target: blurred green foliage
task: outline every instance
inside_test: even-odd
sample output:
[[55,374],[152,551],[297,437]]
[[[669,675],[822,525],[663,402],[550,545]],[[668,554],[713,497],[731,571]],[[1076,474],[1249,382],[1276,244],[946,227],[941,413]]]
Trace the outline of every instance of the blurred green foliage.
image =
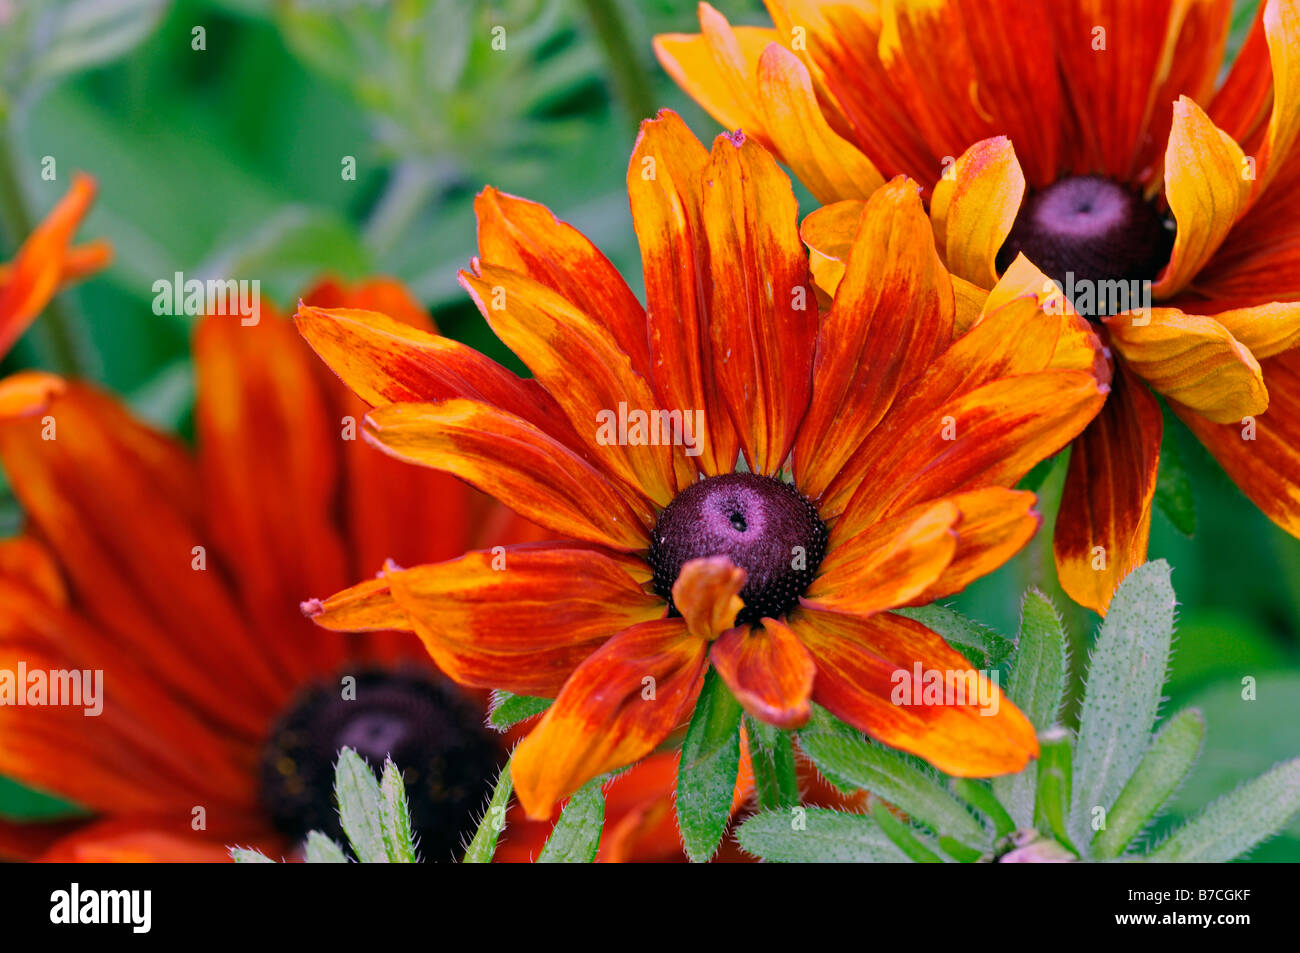
[[[153,315],[151,283],[171,275],[259,277],[268,298],[284,307],[322,270],[353,277],[382,272],[405,280],[431,309],[444,330],[521,369],[492,336],[455,282],[476,247],[472,197],[485,183],[541,201],[592,238],[639,290],[640,266],[623,180],[634,139],[636,86],[657,106],[676,108],[706,142],[719,128],[658,69],[649,45],[654,32],[696,30],[695,0],[494,0],[0,0],[0,136],[33,219],[43,215],[64,192],[75,169],[91,172],[100,180],[100,200],[80,236],[110,238],[117,254],[110,271],[60,296],[84,345],[88,376],[125,395],[146,418],[188,437],[194,383],[188,353],[189,318]],[[1179,500],[1190,487],[1195,511],[1195,535],[1185,537],[1161,510],[1155,515],[1150,556],[1169,560],[1182,598],[1167,710],[1199,704],[1210,726],[1205,753],[1176,803],[1184,810],[1204,803],[1300,749],[1294,700],[1300,690],[1300,544],[1258,514],[1182,427],[1171,420],[1166,439],[1176,446],[1183,466],[1166,476],[1162,494]],[[1017,631],[1020,592],[1035,584],[1065,606],[1050,563],[1050,517],[1064,472],[1059,460],[1041,486],[1047,525],[1023,555],[955,600],[962,611],[1003,631]],[[0,368],[53,365],[47,335],[38,322]],[[613,55],[590,9],[612,3],[632,44],[633,58]],[[33,816],[51,811],[50,803],[0,781],[0,814]],[[734,23],[767,23],[760,0],[713,0]],[[1256,853],[1260,859],[1300,859],[1299,825]],[[0,481],[0,531],[13,531],[21,517]],[[1095,631],[1096,619],[1074,606],[1068,627],[1075,633]],[[1254,5],[1242,0],[1231,47],[1238,48]],[[1257,679],[1257,701],[1242,701],[1242,678]],[[58,162],[55,182],[38,174],[46,155]],[[1081,642],[1072,653],[1076,679],[1089,646]],[[347,156],[355,158],[355,180],[340,174]],[[0,259],[12,253],[16,236],[4,234]]]

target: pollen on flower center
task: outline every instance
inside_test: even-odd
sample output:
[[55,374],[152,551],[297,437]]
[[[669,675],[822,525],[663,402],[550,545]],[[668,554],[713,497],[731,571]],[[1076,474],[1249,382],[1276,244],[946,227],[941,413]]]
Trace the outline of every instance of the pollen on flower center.
[[747,572],[747,582],[740,595],[746,606],[737,618],[738,623],[753,623],[764,617],[777,617],[792,608],[811,582],[826,551],[828,532],[814,505],[792,485],[770,477],[747,473],[732,473],[705,479],[683,490],[659,515],[654,531],[649,560],[654,572],[655,591],[672,603],[671,589],[683,565],[692,559],[723,555]]
[[[1022,251],[1031,262],[1060,284],[1071,296],[1082,314],[1091,318],[1108,314],[1106,289],[1097,289],[1100,282],[1150,282],[1169,261],[1175,235],[1155,207],[1129,188],[1098,175],[1066,178],[1028,196],[998,257],[998,269],[1005,270]],[[1080,300],[1084,288],[1094,305],[1084,306]]]
[[377,771],[389,756],[403,773],[415,831],[425,860],[441,860],[458,847],[461,833],[472,823],[471,813],[480,806],[483,778],[490,777],[499,764],[499,749],[474,706],[421,671],[372,671],[357,672],[354,684],[346,679],[316,684],[301,693],[278,720],[264,749],[260,771],[262,804],[275,827],[297,844],[312,830],[321,830],[343,843],[333,792],[334,767],[339,749],[345,746],[355,749]]

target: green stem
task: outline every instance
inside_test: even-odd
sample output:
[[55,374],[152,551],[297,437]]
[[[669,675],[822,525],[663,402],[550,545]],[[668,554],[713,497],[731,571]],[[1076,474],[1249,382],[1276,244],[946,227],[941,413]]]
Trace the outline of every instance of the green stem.
[[[0,121],[0,222],[15,250],[32,232],[34,223],[27,207],[17,170],[17,163],[11,127]],[[76,320],[72,313],[56,295],[46,307],[40,327],[50,363],[58,373],[79,377],[86,371],[75,333]]]
[[762,809],[783,809],[800,804],[796,763],[789,735],[746,715],[747,730],[751,740],[750,753],[758,802]]
[[601,45],[618,96],[634,127],[654,113],[654,98],[645,73],[641,68],[641,58],[628,33],[618,0],[580,0]]

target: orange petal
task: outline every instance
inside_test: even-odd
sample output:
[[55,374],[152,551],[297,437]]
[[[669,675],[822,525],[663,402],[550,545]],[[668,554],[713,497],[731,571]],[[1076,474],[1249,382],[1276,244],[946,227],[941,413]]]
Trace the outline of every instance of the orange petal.
[[688,560],[683,566],[672,588],[673,604],[684,619],[692,636],[708,640],[716,639],[720,634],[734,626],[737,614],[745,607],[739,595],[746,582],[746,572],[732,563],[725,555]]
[[[634,224],[641,251],[652,354],[651,373],[655,391],[663,407],[703,409],[706,429],[698,461],[700,470],[708,476],[731,472],[737,459],[738,439],[712,370],[712,347],[708,330],[708,288],[712,282],[706,237],[701,216],[701,178],[709,154],[676,114],[663,109],[656,119],[643,122],[627,173],[627,185]],[[679,471],[678,488],[684,488],[693,478],[683,479]]]
[[554,804],[596,776],[632,763],[650,753],[688,715],[698,692],[707,652],[707,641],[688,635],[684,621],[675,618],[643,623],[618,634],[578,667],[537,726],[517,747],[511,763],[515,789],[529,817],[548,817]]
[[1273,302],[1266,304],[1228,310],[1215,313],[1212,318],[1225,328],[1239,343],[1247,348],[1257,360],[1264,360],[1300,345],[1300,303],[1290,302]]
[[[1063,351],[1061,341],[1078,331],[1068,316],[1044,314],[1030,297],[1017,298],[987,315],[937,359],[835,477],[821,501],[823,517],[841,514],[858,488],[882,506],[897,493],[905,490],[906,484],[881,481],[882,469],[894,466],[925,466],[925,455],[943,456],[954,443],[963,441],[962,422],[981,400],[973,395],[987,387],[986,395],[996,401],[1005,399],[1022,385],[1030,394],[1052,381],[1067,389],[1082,387],[1073,396],[1097,407],[1109,376],[1109,366],[1100,360],[1100,343],[1084,322],[1087,343],[1078,347],[1092,358],[1085,369],[1072,370],[1093,379],[1091,394],[1083,377],[1054,377],[1036,382],[1037,376],[1055,368]],[[1068,408],[1057,403],[1051,413],[1063,413],[1067,432],[1060,435],[1062,445],[1083,426],[1083,420],[1071,425]],[[864,528],[881,509],[869,507],[851,518],[854,533]],[[932,433],[936,439],[928,443],[917,443],[917,434]],[[979,419],[998,412],[990,405],[975,414]],[[936,496],[945,496],[958,489],[937,490]],[[1099,362],[1106,375],[1100,379],[1095,364]],[[1042,392],[1045,403],[1052,404],[1050,392]],[[849,525],[837,527],[839,535],[849,531]],[[904,463],[911,454],[913,463]]]
[[476,274],[461,272],[461,281],[496,334],[530,369],[563,410],[591,460],[608,473],[665,507],[676,494],[672,445],[655,441],[647,433],[638,443],[629,424],[627,434],[607,432],[606,420],[617,421],[637,410],[648,418],[660,409],[648,382],[640,376],[607,328],[549,288],[521,274],[481,263]]
[[412,630],[412,625],[406,613],[396,601],[387,578],[381,577],[362,582],[336,593],[324,600],[310,599],[300,605],[302,612],[323,628],[344,632]]
[[1051,370],[995,380],[931,409],[919,406],[899,421],[899,431],[912,434],[909,441],[886,441],[884,435],[869,442],[854,462],[872,477],[862,481],[844,511],[842,533],[853,534],[881,515],[896,512],[912,504],[986,486],[1011,486],[1038,462],[1056,453],[1080,432],[1099,410],[1108,392],[1089,372]]
[[1295,0],[1269,0],[1263,11],[1262,17],[1268,45],[1273,81],[1273,107],[1258,167],[1259,176],[1255,185],[1255,195],[1259,194],[1295,156],[1296,141],[1300,134],[1300,3]]
[[393,597],[440,668],[459,684],[553,697],[578,665],[615,634],[638,623],[663,617],[665,601],[641,588],[616,559],[588,549],[540,546],[500,547],[498,551],[474,552],[447,562],[386,573]]
[[262,820],[250,812],[246,817],[224,825],[221,831],[206,831],[197,835],[189,830],[184,816],[158,817],[110,817],[87,825],[52,845],[39,859],[44,863],[125,863],[210,864],[231,862],[228,844],[255,848],[273,858],[281,858],[291,847],[281,836],[269,830]]
[[68,593],[57,561],[50,549],[36,539],[24,535],[0,540],[0,578],[17,581],[30,589],[51,605],[63,607],[67,605]]
[[882,6],[879,56],[904,107],[936,157],[955,156],[972,143],[1004,132],[1025,151],[1035,181],[1041,183],[1058,171],[1063,134],[1061,77],[1052,51],[1052,18],[1045,4],[1025,4],[1016,0],[932,0],[922,3],[891,3]]
[[766,138],[780,158],[822,204],[847,199],[865,199],[885,182],[883,177],[857,147],[844,139],[829,125],[819,106],[809,71],[794,54],[774,42],[765,49],[758,63],[757,89]]
[[[1153,97],[1173,58],[1182,17],[1170,15],[1187,6],[1166,0],[1135,4],[1127,0],[1094,0],[1089,3],[1051,6],[1058,67],[1067,90],[1067,107],[1077,116],[1075,139],[1063,157],[1076,174],[1102,174],[1119,181],[1131,181],[1157,163],[1159,146],[1165,142],[1169,119],[1168,99],[1156,102]],[[1212,71],[1218,63],[1206,65]]]
[[959,592],[975,580],[997,569],[1023,548],[1039,527],[1042,519],[1035,509],[1036,498],[1033,493],[997,487],[990,487],[948,497],[948,501],[960,510],[960,518],[956,525],[957,547],[951,561],[931,587],[913,600],[913,604],[929,603]]
[[983,289],[993,289],[998,277],[995,260],[1017,217],[1025,188],[1025,179],[1009,138],[1000,136],[978,142],[965,151],[952,167],[946,170],[934,188],[931,213],[937,243],[948,269],[955,275]]
[[1019,297],[1033,296],[1047,315],[1054,316],[1060,323],[1060,334],[1051,366],[1060,369],[1091,369],[1100,382],[1108,382],[1111,376],[1110,359],[1091,323],[1077,313],[1058,285],[1025,257],[1023,253],[1019,253],[986,298],[983,307],[983,314],[994,312]]
[[364,421],[366,439],[400,459],[452,473],[492,496],[526,518],[563,535],[628,551],[648,548],[648,530],[654,521],[653,512],[629,491],[619,489],[575,453],[528,422],[492,406],[468,400],[448,400],[438,404],[395,404],[373,410]]
[[[259,734],[289,690],[285,676],[246,622],[224,571],[211,563],[217,558],[201,507],[199,473],[181,445],[136,421],[116,401],[82,384],[69,383],[44,416],[0,419],[0,460],[32,528],[56,555],[81,613],[117,638],[120,650],[155,672],[155,677],[205,718],[234,731]],[[206,571],[199,571],[195,547],[203,547]]]
[[628,355],[639,374],[646,375],[649,367],[648,337],[645,311],[614,266],[584,235],[568,224],[560,222],[546,206],[485,187],[474,202],[478,222],[479,258],[487,264],[522,273],[555,291],[579,309],[604,322],[620,348]]
[[1184,96],[1174,105],[1174,121],[1165,156],[1165,192],[1177,224],[1177,232],[1170,261],[1151,290],[1156,297],[1167,298],[1184,289],[1220,246],[1245,208],[1252,188],[1242,150],[1228,135],[1217,128],[1196,104]]
[[43,413],[50,405],[53,399],[61,395],[66,389],[65,383],[60,377],[41,371],[22,371],[0,379],[0,420],[11,417],[31,416]]
[[654,37],[654,49],[663,68],[677,83],[726,129],[746,129],[750,134],[761,135],[762,112],[756,98],[754,86],[756,69],[762,51],[778,38],[774,30],[754,27],[731,27],[725,16],[706,2],[697,7],[702,34],[665,34]]
[[1220,424],[1239,420],[1244,416],[1263,413],[1268,407],[1268,395],[1258,363],[1248,348],[1240,343],[1213,317],[1186,314],[1174,309],[1156,308],[1145,314],[1130,312],[1105,319],[1111,341],[1133,371],[1159,393],[1192,409]]
[[[972,670],[968,661],[922,624],[885,612],[866,619],[833,613],[802,610],[790,621],[794,632],[812,654],[818,667],[812,698],[840,718],[886,744],[916,754],[950,775],[982,777],[1018,772],[1039,752],[1033,725],[1001,693],[989,674]],[[933,697],[924,692],[927,679],[945,690]]]
[[864,617],[880,611],[909,604],[919,595],[934,585],[951,562],[957,549],[956,527],[961,513],[952,502],[942,502],[913,508],[894,518],[876,524],[841,542],[834,540],[816,578],[800,602],[806,606],[848,613]]
[[1077,602],[1104,615],[1115,589],[1130,571],[1145,562],[1163,424],[1160,406],[1138,378],[1122,365],[1114,380],[1115,388],[1098,417],[1073,445],[1066,482],[1057,520],[1054,543],[1055,560],[1062,588]]
[[64,280],[84,276],[88,269],[107,266],[112,250],[103,242],[81,249],[70,259],[69,248],[73,235],[88,212],[96,191],[95,179],[78,172],[67,193],[44,220],[23,243],[0,285],[0,357],[5,354],[57,292]]
[[1292,350],[1260,362],[1270,396],[1270,409],[1264,415],[1229,424],[1215,424],[1177,404],[1171,405],[1172,409],[1193,431],[1242,491],[1276,523],[1294,536],[1300,536],[1300,350]]
[[375,275],[352,284],[328,275],[311,287],[301,298],[305,303],[321,309],[343,308],[380,313],[410,327],[431,334],[436,332],[433,320],[423,305],[405,285],[396,279]]
[[[319,368],[334,419],[342,434],[342,481],[341,522],[348,545],[349,579],[373,573],[389,559],[405,566],[440,561],[456,556],[485,542],[514,542],[518,539],[498,536],[508,521],[525,522],[450,474],[410,465],[385,454],[361,439],[349,439],[369,408],[313,357],[311,363]],[[405,286],[392,278],[374,277],[355,283],[344,283],[330,277],[318,282],[304,297],[305,304],[321,308],[355,308],[379,312],[423,333],[432,333],[435,325],[423,306]],[[258,355],[260,360],[274,360],[271,355]],[[480,530],[492,535],[479,536]]]
[[714,371],[752,472],[771,475],[784,465],[809,398],[818,313],[804,250],[797,231],[797,204],[789,182],[769,153],[740,134],[717,137],[705,173],[702,208],[712,279],[708,287]]
[[817,288],[829,298],[833,297],[844,274],[845,263],[854,243],[866,204],[863,200],[851,199],[823,206],[809,214],[801,224],[800,235],[810,252],[810,266]]
[[[245,326],[237,319],[218,314],[201,318],[193,338],[197,386],[195,425],[200,449],[199,462],[212,547],[229,564],[244,606],[266,633],[303,625],[292,606],[313,592],[329,592],[346,585],[351,578],[344,541],[336,520],[344,424],[332,411],[319,365],[289,322],[264,305],[258,324]],[[325,644],[319,639],[287,639],[278,637],[266,644],[265,652],[288,671],[307,672],[324,663]]]
[[780,621],[764,617],[761,627],[741,626],[730,630],[712,643],[709,654],[712,665],[743,707],[754,717],[783,729],[794,729],[806,723],[811,713],[810,700],[816,668],[812,658],[791,630]]
[[954,308],[952,285],[934,249],[933,236],[914,184],[900,177],[875,193],[867,203],[845,273],[819,334],[814,372],[816,388],[796,446],[794,464],[801,491],[813,498],[819,495],[889,409],[896,398],[951,342]]
[[381,313],[344,308],[326,309],[300,305],[295,321],[300,333],[350,390],[370,406],[392,403],[434,401],[456,396],[483,401],[530,422],[568,445],[576,445],[576,438],[556,404],[535,381],[523,379],[466,345],[415,328]]

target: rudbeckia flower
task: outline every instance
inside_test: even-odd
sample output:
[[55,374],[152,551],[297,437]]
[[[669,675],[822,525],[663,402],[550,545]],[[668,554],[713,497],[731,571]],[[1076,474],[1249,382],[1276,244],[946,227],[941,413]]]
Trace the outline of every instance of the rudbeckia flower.
[[929,704],[895,702],[894,688],[933,672],[948,680],[971,667],[931,629],[889,610],[942,598],[998,566],[1026,542],[1039,524],[1032,494],[1009,489],[1033,464],[1063,447],[1097,411],[1108,387],[1096,374],[1098,342],[1089,327],[1044,319],[1032,295],[1008,302],[955,339],[955,299],[914,184],[900,177],[871,196],[830,311],[816,307],[791,184],[757,141],[724,134],[706,151],[675,114],[665,111],[642,127],[626,180],[644,268],[646,307],[593,244],[540,205],[487,188],[477,199],[479,255],[460,279],[493,330],[535,375],[526,381],[471,349],[364,310],[299,308],[299,330],[345,383],[368,403],[366,439],[398,458],[457,475],[566,541],[469,553],[459,559],[389,572],[306,608],[326,628],[414,628],[439,667],[460,683],[555,699],[513,756],[515,787],[528,814],[542,816],[585,781],[651,754],[689,715],[710,664],[751,715],[786,729],[803,724],[814,701],[875,738],[920,755],[951,774],[985,776],[1020,770],[1038,750],[1030,722],[1004,699],[995,712],[946,696]]
[[23,244],[12,262],[0,265],[0,357],[7,353],[14,343],[60,289],[105,267],[111,262],[111,246],[105,241],[97,240],[78,246],[72,245],[72,238],[92,203],[96,188],[94,179],[81,173],[75,177],[68,192]]
[[[197,456],[134,418],[119,402],[91,387],[46,375],[18,374],[0,383],[0,461],[30,523],[24,535],[0,542],[0,670],[16,681],[19,672],[103,673],[96,715],[77,707],[0,705],[0,774],[73,802],[92,816],[45,824],[0,822],[0,856],[70,861],[222,861],[228,845],[254,846],[273,856],[291,855],[309,829],[337,829],[331,790],[336,751],[349,744],[377,765],[389,753],[404,771],[424,857],[442,861],[458,849],[512,740],[484,728],[482,695],[463,691],[433,669],[416,641],[404,632],[326,638],[303,619],[297,605],[309,593],[340,586],[384,563],[445,559],[473,547],[537,538],[538,530],[449,475],[402,466],[350,436],[366,408],[327,373],[286,320],[266,306],[256,327],[220,315],[200,319],[195,336]],[[653,825],[671,805],[661,763],[615,782],[605,856],[680,857],[680,844]],[[306,296],[323,305],[380,308],[415,330],[433,331],[429,317],[401,286],[382,278],[351,287],[327,280]],[[551,825],[512,818],[503,839],[503,856],[535,857]]]
[[1300,304],[1300,169],[1300,2],[1268,0],[1223,83],[1218,83],[1233,6],[1230,0],[1029,0],[938,0],[922,3],[852,4],[802,0],[768,0],[774,29],[733,28],[708,3],[700,6],[701,35],[661,35],[655,45],[663,65],[714,117],[768,143],[827,207],[805,223],[805,234],[834,276],[835,247],[845,248],[861,201],[891,175],[905,172],[932,187],[931,214],[944,259],[966,294],[978,300],[1001,279],[1049,298],[1061,287],[1072,305],[1095,321],[1115,362],[1114,388],[1100,416],[1074,445],[1056,533],[1055,554],[1062,585],[1076,601],[1104,613],[1116,586],[1146,555],[1163,423],[1157,393],[1195,433],[1247,495],[1284,530],[1300,534]]

